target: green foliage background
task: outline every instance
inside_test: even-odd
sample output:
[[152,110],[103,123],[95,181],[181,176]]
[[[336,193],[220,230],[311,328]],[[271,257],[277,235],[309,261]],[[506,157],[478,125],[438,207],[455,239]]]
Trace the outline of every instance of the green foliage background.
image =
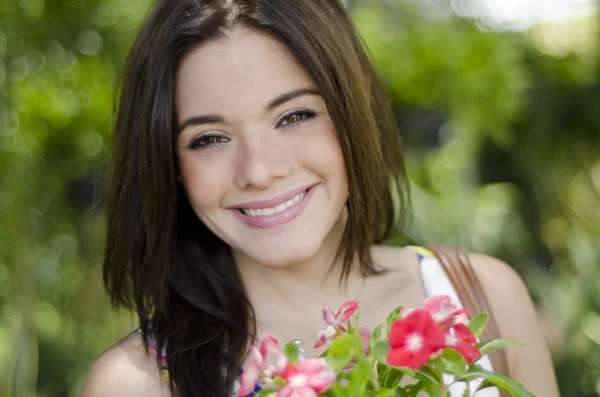
[[[539,306],[553,352],[562,395],[572,397],[600,395],[600,84],[598,17],[581,20],[570,30],[585,34],[571,47],[558,49],[543,39],[550,29],[541,25],[520,33],[491,31],[480,21],[456,17],[441,8],[433,13],[406,1],[359,1],[348,5],[389,91],[407,146],[406,156],[413,189],[413,221],[397,243],[455,243],[505,259],[522,274]],[[125,56],[150,0],[0,0],[0,396],[76,396],[94,358],[136,324],[133,315],[111,311],[101,283],[101,264],[105,225],[102,201],[94,207],[95,198],[101,199],[113,120],[114,88]]]

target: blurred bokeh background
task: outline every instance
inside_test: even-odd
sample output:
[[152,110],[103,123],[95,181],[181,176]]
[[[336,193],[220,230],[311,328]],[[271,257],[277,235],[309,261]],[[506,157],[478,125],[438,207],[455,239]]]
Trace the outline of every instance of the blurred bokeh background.
[[[562,396],[600,396],[600,100],[599,1],[583,0],[347,0],[347,4],[387,86],[407,148],[406,156],[413,191],[414,219],[399,242],[456,244],[503,258],[523,276],[536,302],[553,354]],[[136,319],[127,312],[115,313],[110,307],[101,282],[101,264],[105,230],[103,195],[110,144],[115,88],[128,48],[151,2],[147,0],[0,0],[0,396],[76,397],[93,359],[132,328]]]

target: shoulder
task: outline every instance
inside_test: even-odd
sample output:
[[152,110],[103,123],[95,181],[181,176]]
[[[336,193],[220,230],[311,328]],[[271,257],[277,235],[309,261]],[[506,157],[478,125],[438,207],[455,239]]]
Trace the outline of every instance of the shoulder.
[[537,311],[524,282],[514,269],[502,261],[486,255],[470,253],[469,256],[475,272],[485,292],[489,302],[491,312],[495,319],[502,339],[512,339],[527,343],[526,347],[510,347],[506,349],[509,367],[510,376],[518,380],[535,395],[552,396],[559,396],[550,353],[545,342],[545,337],[539,324]]
[[[482,254],[470,253],[469,256],[475,272],[485,292],[492,312],[497,321],[503,338],[516,339],[530,328],[538,329],[536,310],[525,284],[519,275],[511,266],[496,258]],[[509,327],[505,324],[520,322],[520,328]]]
[[157,364],[153,357],[146,355],[140,332],[134,332],[101,355],[94,363],[82,389],[81,397],[100,397],[108,396],[119,397],[124,396],[165,397],[170,396],[168,385]]
[[511,266],[500,260],[487,255],[475,253],[470,253],[469,256],[475,272],[485,290],[491,305],[499,308],[508,310],[510,315],[512,311],[519,310],[525,306],[531,306],[532,304],[528,291],[523,281],[519,275]]

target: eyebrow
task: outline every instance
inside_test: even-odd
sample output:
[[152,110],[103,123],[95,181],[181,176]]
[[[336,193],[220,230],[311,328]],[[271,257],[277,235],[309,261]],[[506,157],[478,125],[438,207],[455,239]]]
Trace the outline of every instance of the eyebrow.
[[196,125],[216,123],[223,123],[224,119],[220,116],[216,115],[202,115],[198,116],[194,116],[187,119],[179,126],[178,131],[180,134],[187,127],[192,125]]
[[266,107],[266,111],[269,111],[291,100],[300,96],[309,95],[320,95],[320,93],[317,89],[311,88],[301,88],[283,94],[277,97],[270,102]]
[[[321,95],[318,89],[311,88],[300,88],[280,95],[269,102],[265,109],[267,112],[291,100],[301,96],[310,95]],[[216,123],[224,123],[224,118],[218,115],[200,115],[198,116],[193,116],[187,119],[179,126],[178,131],[180,134],[187,126]]]

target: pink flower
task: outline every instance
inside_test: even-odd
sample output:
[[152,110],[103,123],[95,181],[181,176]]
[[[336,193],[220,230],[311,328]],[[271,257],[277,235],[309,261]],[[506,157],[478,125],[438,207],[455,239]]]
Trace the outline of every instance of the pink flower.
[[338,331],[332,326],[328,326],[325,330],[319,330],[317,336],[317,340],[315,343],[314,348],[318,348],[324,345],[326,342],[331,341],[340,335]]
[[335,315],[331,308],[327,306],[323,306],[323,316],[326,323],[343,332],[346,332],[346,329],[343,324],[357,311],[358,307],[358,301],[348,301],[342,305]]
[[415,309],[408,314],[405,319],[397,320],[392,324],[388,341],[391,348],[387,355],[386,360],[389,365],[398,366],[406,366],[412,369],[417,369],[427,362],[433,353],[444,347],[445,341],[444,335],[438,324],[437,325],[429,311],[421,309]]
[[306,359],[302,361],[295,366],[291,365],[287,360],[283,359],[283,362],[279,364],[276,373],[288,382],[277,392],[277,397],[315,397],[320,393],[324,392],[330,388],[336,380],[336,375],[334,371],[330,369],[323,358],[317,358],[313,359]]
[[478,348],[474,346],[477,341],[475,337],[468,327],[462,323],[457,323],[444,331],[445,341],[445,346],[459,352],[465,359],[468,364],[470,364],[481,357],[481,353]]
[[364,355],[367,356],[370,352],[370,343],[371,333],[370,329],[366,326],[362,325],[359,329],[359,333],[362,339]]
[[272,372],[272,368],[266,366],[266,358],[269,352],[279,353],[277,348],[278,340],[271,335],[265,334],[262,339],[259,349],[257,349],[253,346],[249,344],[249,350],[254,358],[254,359],[247,364],[241,376],[241,387],[238,391],[237,395],[238,397],[247,395],[252,392],[262,376],[267,375]]
[[457,316],[467,313],[469,309],[463,308],[459,309],[451,303],[450,297],[443,295],[432,295],[425,300],[424,309],[430,312],[435,322],[442,325],[452,324]]

